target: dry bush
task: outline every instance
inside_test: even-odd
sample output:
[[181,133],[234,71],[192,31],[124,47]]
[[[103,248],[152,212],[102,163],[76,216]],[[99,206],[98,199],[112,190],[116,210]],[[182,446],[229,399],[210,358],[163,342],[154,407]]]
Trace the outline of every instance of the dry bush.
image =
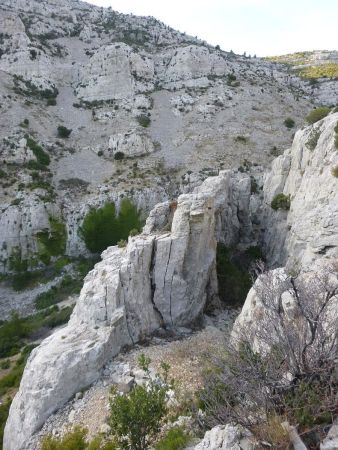
[[[201,396],[206,415],[207,424],[212,426],[218,423],[235,422],[251,430],[260,440],[266,429],[265,440],[270,441],[274,448],[278,448],[280,438],[279,427],[270,427],[271,418],[283,417],[292,425],[299,425],[299,430],[309,448],[317,448],[319,439],[323,436],[324,428],[331,424],[338,413],[338,344],[338,329],[337,325],[338,303],[337,269],[328,267],[316,275],[312,273],[290,278],[281,272],[269,272],[261,274],[254,287],[257,295],[256,307],[259,312],[256,323],[236,328],[235,338],[226,345],[224,357],[213,357],[212,364],[213,369],[206,379],[206,384]],[[271,432],[272,428],[276,431],[275,436]]]

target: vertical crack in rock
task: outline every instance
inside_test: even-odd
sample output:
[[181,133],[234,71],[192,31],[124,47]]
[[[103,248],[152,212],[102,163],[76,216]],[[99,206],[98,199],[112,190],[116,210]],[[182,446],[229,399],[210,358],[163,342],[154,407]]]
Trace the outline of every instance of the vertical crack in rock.
[[154,239],[153,243],[149,270],[150,284],[151,292],[150,299],[153,306],[154,310],[158,316],[161,326],[161,327],[165,328],[165,323],[164,318],[161,312],[157,306],[156,306],[154,298],[156,289],[156,284],[154,280],[154,270],[156,258],[156,239]]
[[174,325],[173,319],[172,316],[172,285],[175,272],[175,270],[174,270],[171,278],[170,287],[171,285],[170,292],[169,304],[170,312],[170,317],[172,325]]
[[[166,298],[165,292],[166,286],[166,281],[169,264],[171,258],[172,244],[173,241],[171,239],[170,243],[168,257],[165,270],[164,279],[163,290],[164,298]],[[170,288],[169,307],[169,311],[172,324],[173,324],[172,313],[171,296],[173,275],[172,275],[170,284]]]
[[130,326],[128,320],[128,313],[127,304],[125,296],[125,288],[121,277],[121,273],[119,270],[119,279],[121,286],[123,294],[123,301],[125,312],[126,325],[128,334],[133,345],[135,344],[135,342],[132,336],[131,329],[130,331]]
[[107,322],[108,318],[107,304],[108,288],[106,284],[105,289],[105,299],[104,297],[105,312],[104,321]]

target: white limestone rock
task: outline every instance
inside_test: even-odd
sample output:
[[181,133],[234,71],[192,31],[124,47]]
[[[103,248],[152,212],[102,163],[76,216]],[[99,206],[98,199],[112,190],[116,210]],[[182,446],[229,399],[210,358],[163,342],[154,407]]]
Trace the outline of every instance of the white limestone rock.
[[[238,219],[241,204],[237,206],[238,180],[233,181],[231,171],[224,171],[217,177],[209,179],[192,194],[181,195],[178,200],[170,232],[163,234],[143,234],[130,238],[126,248],[110,247],[102,255],[102,260],[87,276],[78,301],[68,325],[45,340],[31,353],[24,372],[19,391],[13,401],[5,431],[4,450],[18,450],[29,448],[29,439],[43,424],[50,414],[61,406],[73,395],[96,380],[102,367],[126,345],[134,344],[142,337],[162,326],[183,326],[192,322],[202,313],[210,288],[209,281],[214,276],[216,252],[215,216],[220,228],[226,226],[230,236],[238,236]],[[228,201],[233,207],[223,210],[223,201]],[[249,184],[238,182],[242,189]],[[242,175],[242,181],[249,177]]]
[[219,425],[206,432],[203,440],[193,448],[196,450],[253,450],[255,447],[255,442],[250,432],[239,426],[235,426],[230,424],[225,425]]
[[82,99],[88,102],[106,100],[115,100],[128,99],[132,101],[135,94],[146,92],[153,89],[153,84],[154,68],[152,60],[147,56],[142,57],[138,54],[134,52],[132,48],[122,42],[120,42],[101,47],[90,59],[89,63],[81,68],[79,72],[79,81],[76,87],[77,96]]
[[[35,190],[35,195],[24,195],[18,198],[20,204],[7,205],[2,210],[0,217],[0,227],[1,231],[0,238],[0,270],[3,271],[8,268],[8,259],[18,251],[19,255],[23,259],[28,258],[38,251],[38,243],[36,237],[37,233],[44,230],[50,230],[50,226],[49,217],[59,218],[61,213],[57,205],[49,203],[43,203],[39,197],[39,191]],[[42,190],[40,194],[46,194]]]
[[[331,113],[323,120],[296,133],[292,147],[273,162],[271,172],[267,175],[264,186],[264,209],[261,221],[264,226],[263,240],[269,263],[276,266],[286,265],[291,268],[311,267],[312,263],[317,259],[338,257],[338,179],[332,175],[332,169],[338,165],[338,153],[334,145],[335,134],[334,129],[338,121],[338,113]],[[270,204],[274,196],[280,193],[290,196],[291,205],[289,211],[273,211]]]
[[324,440],[323,441],[320,445],[320,450],[338,450],[338,420],[335,420],[334,424],[333,424]]
[[120,133],[112,136],[109,139],[108,149],[104,153],[105,155],[113,158],[119,152],[123,153],[127,157],[133,157],[137,156],[146,155],[154,152],[155,148],[153,143],[150,138],[146,135],[137,133],[136,130],[132,130],[125,134]]

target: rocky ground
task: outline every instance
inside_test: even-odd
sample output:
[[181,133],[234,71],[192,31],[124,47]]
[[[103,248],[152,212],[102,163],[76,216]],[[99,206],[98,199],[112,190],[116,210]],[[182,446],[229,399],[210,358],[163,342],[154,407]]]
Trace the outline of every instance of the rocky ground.
[[167,362],[170,366],[169,377],[175,379],[177,386],[176,397],[179,402],[189,404],[195,392],[203,387],[203,377],[208,366],[208,357],[212,351],[215,355],[222,348],[222,344],[227,336],[239,311],[234,309],[232,310],[215,310],[212,315],[204,317],[204,326],[199,329],[180,328],[170,331],[162,331],[143,344],[137,345],[129,351],[121,354],[115,358],[103,369],[101,378],[89,388],[76,394],[74,398],[56,413],[50,417],[31,443],[32,447],[37,448],[39,441],[47,434],[59,435],[77,425],[86,427],[90,438],[101,432],[106,432],[110,429],[107,423],[109,415],[109,399],[111,387],[115,384],[121,392],[127,392],[132,384],[144,382],[138,366],[138,359],[141,353],[152,359],[150,367],[152,375],[160,371],[161,362]]

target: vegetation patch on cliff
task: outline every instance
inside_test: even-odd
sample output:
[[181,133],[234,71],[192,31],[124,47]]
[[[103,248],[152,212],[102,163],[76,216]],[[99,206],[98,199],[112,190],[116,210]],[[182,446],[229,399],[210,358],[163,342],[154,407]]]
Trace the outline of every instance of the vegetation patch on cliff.
[[219,243],[217,246],[217,255],[216,259],[219,294],[221,301],[230,306],[235,306],[242,305],[244,302],[248,292],[252,285],[252,279],[250,275],[250,268],[253,262],[262,258],[261,250],[257,247],[250,247],[244,252],[240,252],[232,250],[223,244]]
[[64,223],[60,220],[53,217],[49,217],[50,229],[41,231],[36,234],[39,247],[39,259],[45,264],[50,264],[51,257],[55,256],[59,256],[64,254],[66,249],[67,235],[66,227]]
[[109,246],[116,245],[119,241],[127,239],[131,230],[140,230],[142,226],[142,222],[140,217],[140,213],[135,206],[129,199],[126,198],[121,201],[120,209],[118,215],[116,212],[115,204],[107,202],[103,207],[89,211],[85,217],[81,228],[80,233],[88,249],[93,253],[100,253]]

